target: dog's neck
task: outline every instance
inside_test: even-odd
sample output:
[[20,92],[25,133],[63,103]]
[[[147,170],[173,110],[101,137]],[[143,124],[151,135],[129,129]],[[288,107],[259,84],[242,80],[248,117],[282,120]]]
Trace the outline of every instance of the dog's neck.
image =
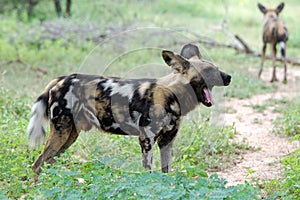
[[184,115],[193,110],[200,103],[198,100],[194,90],[190,84],[191,83],[187,80],[183,80],[180,74],[174,73],[175,74],[170,74],[166,76],[159,79],[158,78],[157,84],[167,88],[172,91],[173,94],[175,95],[179,102],[181,109],[181,114]]

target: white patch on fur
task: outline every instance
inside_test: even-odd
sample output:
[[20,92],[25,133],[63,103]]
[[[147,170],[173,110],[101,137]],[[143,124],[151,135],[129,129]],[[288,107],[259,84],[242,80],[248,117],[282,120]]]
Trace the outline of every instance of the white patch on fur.
[[285,49],[285,44],[282,40],[280,43],[280,47],[281,49]]
[[173,102],[170,106],[171,110],[178,114],[180,113],[180,109],[179,105],[175,102]]
[[163,125],[165,129],[165,131],[169,131],[173,129],[174,125],[171,125],[172,118],[172,114],[168,113],[163,119]]
[[110,126],[115,129],[116,129],[120,127],[118,123],[114,123]]
[[80,81],[79,79],[75,78],[76,79],[72,79],[72,83],[76,83]]
[[[98,119],[92,111],[87,108],[85,108],[87,107],[83,104],[82,103],[79,109],[79,110],[83,109],[84,111],[85,119],[86,119],[97,127],[100,128],[100,124]],[[74,119],[76,119],[75,117]]]
[[72,112],[73,110],[73,106],[79,99],[76,97],[77,96],[73,94],[73,90],[74,86],[70,86],[69,91],[65,94],[64,98],[67,102],[66,108],[71,109]]
[[145,132],[147,137],[149,138],[153,138],[157,135],[151,131],[152,126],[151,128],[151,126],[146,126],[145,128],[144,126],[144,130]]
[[27,132],[29,135],[29,142],[30,146],[32,149],[42,142],[43,138],[44,140],[45,132],[44,125],[45,125],[47,121],[46,112],[46,106],[43,101],[39,101],[35,103],[32,108],[32,116],[29,122],[28,129],[27,127]]
[[[84,115],[84,119],[85,119],[89,122],[90,122],[98,128],[100,128],[100,124],[97,118],[92,110],[88,109],[84,103],[80,102],[79,101],[79,99],[73,92],[73,90],[74,86],[70,86],[70,87],[67,93],[65,94],[64,99],[65,99],[67,103],[66,108],[71,110],[72,115],[73,115],[75,125],[76,127],[76,119],[81,118],[77,115],[80,113]],[[51,109],[51,118],[53,117],[53,113],[52,115],[53,109],[59,104],[56,102],[51,106],[50,111]],[[74,109],[74,106],[78,101],[80,104],[80,106],[78,109]],[[75,79],[72,81],[76,82],[79,79]],[[82,110],[83,110],[83,112],[79,112]]]
[[133,117],[135,120],[133,121],[137,126],[139,124],[140,118],[142,115],[141,113],[137,111],[133,111],[132,113]]
[[134,91],[133,88],[134,90],[134,85],[132,84],[126,84],[122,86],[121,86],[118,84],[116,84],[116,86],[115,84],[113,88],[112,86],[112,91],[111,95],[118,94],[119,94],[123,97],[128,97],[129,100],[131,100],[133,96]]
[[116,87],[114,86],[118,83],[114,83],[112,79],[110,79],[101,85],[105,86],[104,87],[104,91],[106,91],[110,86],[111,88]]
[[50,108],[50,119],[53,119],[53,112],[54,108],[58,106],[58,102],[54,102],[52,106]]
[[147,152],[147,158],[146,156],[147,162],[147,166],[150,166],[152,169],[152,164],[153,160],[152,162],[153,158],[153,146],[154,142],[151,142],[151,146],[152,146],[151,150]]
[[138,91],[139,89],[139,93],[142,97],[146,92],[151,86],[151,82],[146,82],[144,83],[143,83],[140,85]]

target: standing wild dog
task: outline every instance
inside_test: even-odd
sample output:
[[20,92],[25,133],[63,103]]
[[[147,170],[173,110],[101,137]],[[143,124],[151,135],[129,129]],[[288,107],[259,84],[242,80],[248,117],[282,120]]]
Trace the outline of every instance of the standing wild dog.
[[279,4],[276,9],[266,9],[262,4],[258,3],[258,7],[260,11],[264,14],[263,27],[263,45],[261,57],[261,65],[260,70],[258,76],[260,77],[263,70],[263,66],[265,58],[266,47],[267,43],[270,43],[272,60],[273,70],[271,82],[278,81],[276,75],[276,64],[275,66],[276,58],[276,46],[278,42],[280,45],[281,53],[284,63],[284,77],[283,82],[286,83],[287,81],[287,77],[286,54],[286,43],[288,39],[288,31],[281,19],[279,18],[279,14],[282,10],[284,7],[284,3]]
[[171,67],[173,73],[158,79],[127,79],[92,75],[74,74],[57,78],[51,81],[37,100],[32,109],[32,117],[29,123],[28,131],[32,145],[39,143],[45,134],[44,123],[50,119],[50,132],[44,150],[32,166],[34,173],[40,173],[44,162],[50,164],[55,162],[54,157],[58,156],[74,143],[81,131],[88,131],[94,126],[100,130],[114,134],[138,136],[143,157],[143,165],[147,170],[151,170],[153,149],[153,145],[157,142],[160,149],[162,172],[169,172],[171,168],[172,145],[178,131],[182,117],[201,103],[208,107],[213,105],[211,91],[214,86],[228,86],[231,81],[231,76],[221,71],[212,63],[201,58],[197,47],[190,44],[183,47],[182,53],[190,59],[187,59],[170,51],[162,50],[162,56],[166,64]]

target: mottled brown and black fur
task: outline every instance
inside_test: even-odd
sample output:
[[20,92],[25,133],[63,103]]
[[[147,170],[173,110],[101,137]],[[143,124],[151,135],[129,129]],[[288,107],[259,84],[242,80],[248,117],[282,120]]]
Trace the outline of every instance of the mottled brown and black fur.
[[284,62],[284,75],[283,82],[286,83],[287,81],[287,77],[286,54],[286,44],[288,40],[288,31],[282,20],[279,17],[279,13],[283,10],[284,6],[284,3],[279,4],[276,9],[266,9],[262,4],[258,3],[258,7],[260,11],[264,14],[263,27],[263,45],[261,57],[261,65],[260,70],[258,76],[260,77],[263,70],[263,66],[265,58],[265,55],[267,43],[271,44],[270,45],[271,50],[272,62],[273,69],[271,82],[278,81],[277,77],[276,76],[276,64],[275,66],[276,60],[276,46],[279,42],[281,50],[281,54]]
[[211,93],[213,86],[226,86],[230,84],[231,76],[221,71],[212,63],[202,59],[197,47],[193,45],[186,45],[183,50],[189,59],[166,50],[161,53],[166,64],[171,67],[173,73],[158,79],[128,79],[79,74],[74,74],[57,78],[50,82],[35,103],[32,110],[33,114],[28,127],[28,132],[33,146],[41,141],[45,133],[43,123],[50,120],[50,132],[44,150],[32,166],[34,172],[39,173],[44,162],[51,163],[55,162],[54,157],[58,156],[74,143],[81,131],[87,131],[94,127],[102,131],[117,134],[138,136],[143,157],[143,165],[147,170],[151,170],[152,161],[153,145],[157,142],[160,149],[162,172],[169,172],[171,168],[172,145],[178,131],[182,117],[201,103],[208,107],[213,105]]

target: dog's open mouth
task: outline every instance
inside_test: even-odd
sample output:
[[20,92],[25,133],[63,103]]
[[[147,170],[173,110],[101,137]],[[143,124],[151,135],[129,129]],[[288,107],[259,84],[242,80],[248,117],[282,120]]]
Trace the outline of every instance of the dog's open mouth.
[[204,86],[203,89],[202,93],[203,92],[204,101],[203,104],[208,107],[212,106],[214,103],[212,98],[211,91],[207,86]]

